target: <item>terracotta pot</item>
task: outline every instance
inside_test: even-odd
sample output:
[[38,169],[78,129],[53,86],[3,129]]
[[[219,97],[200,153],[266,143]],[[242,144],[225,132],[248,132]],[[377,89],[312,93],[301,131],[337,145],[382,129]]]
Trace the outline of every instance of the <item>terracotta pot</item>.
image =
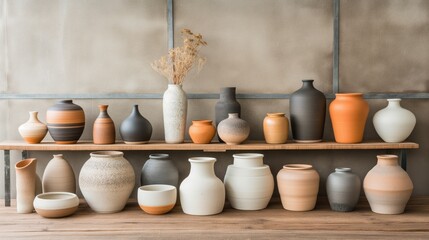
[[83,109],[79,106],[73,103],[72,100],[60,100],[53,106],[48,108],[47,113],[46,119],[49,132],[52,137],[57,144],[73,144],[77,142],[81,136],[83,132],[85,124],[85,115]]
[[144,117],[139,113],[138,105],[134,105],[133,109],[131,113],[121,124],[119,130],[120,134],[122,138],[126,144],[141,144],[148,143],[152,135],[152,126],[150,122]]
[[245,141],[248,137],[250,133],[250,127],[248,123],[246,121],[239,118],[237,113],[230,113],[228,118],[220,122],[218,126],[218,134],[221,139],[227,144],[230,145],[237,145]]
[[395,155],[378,155],[377,165],[372,168],[367,174],[364,180],[363,187],[372,211],[381,214],[398,214],[403,213],[407,203],[412,193],[413,187],[413,183],[408,175],[398,164],[398,157]]
[[64,159],[62,154],[56,154],[52,160],[51,159],[45,169],[42,180],[42,187],[44,193],[49,192],[65,192],[76,193],[76,184],[75,175],[73,170],[69,163]]
[[30,117],[28,121],[24,124],[20,125],[18,129],[20,134],[27,143],[34,144],[40,143],[46,135],[48,130],[47,126],[38,119],[37,114],[38,116],[38,111],[30,111],[29,113]]
[[141,185],[150,185],[157,184],[170,185],[174,186],[178,189],[179,179],[179,171],[172,160],[169,158],[169,154],[151,154],[148,159],[143,166],[141,172],[140,180]]
[[[220,90],[219,101],[216,103],[215,108],[215,112],[216,128],[218,127],[219,123],[223,120],[227,118],[229,113],[238,113],[238,117],[242,116],[241,115],[241,106],[237,100],[236,99],[236,87],[227,87],[225,88],[221,88]],[[219,136],[218,137],[219,142],[224,142]]]
[[165,139],[166,143],[183,143],[185,136],[186,125],[187,111],[187,96],[183,89],[181,85],[169,84],[167,89],[163,95],[163,111],[164,129]]
[[289,164],[282,167],[284,168],[278,172],[277,177],[277,182],[282,204],[285,209],[293,211],[309,211],[314,209],[317,200],[317,196],[319,188],[319,181],[320,177],[316,170],[313,169],[311,165],[303,164]]
[[193,142],[193,143],[200,144],[206,144],[210,143],[214,136],[216,132],[215,128],[212,124],[212,120],[193,120],[191,125],[189,129],[189,134]]
[[363,93],[343,93],[341,94],[336,94],[336,98],[330,105],[329,109],[336,142],[341,143],[357,143],[362,142],[363,138],[364,131],[369,109],[368,103],[363,99]]
[[108,105],[99,105],[99,108],[100,112],[97,118],[94,123],[93,128],[93,140],[94,144],[114,144],[115,142],[116,135],[115,130],[115,126],[113,121],[109,115],[107,111]]
[[32,213],[34,208],[33,207],[33,202],[36,194],[36,168],[37,162],[36,158],[32,158],[28,159],[22,160],[16,163],[15,167],[16,171],[16,197],[17,213]]
[[264,119],[263,124],[263,129],[265,140],[267,143],[274,144],[281,144],[286,143],[288,136],[289,122],[284,113],[267,113],[267,115]]

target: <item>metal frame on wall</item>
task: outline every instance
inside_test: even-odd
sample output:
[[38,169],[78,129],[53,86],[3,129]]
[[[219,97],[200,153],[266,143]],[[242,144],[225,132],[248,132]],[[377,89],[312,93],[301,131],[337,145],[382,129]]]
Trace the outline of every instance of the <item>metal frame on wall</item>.
[[[100,93],[64,94],[26,94],[0,93],[0,99],[59,99],[63,98],[80,99],[162,99],[162,93]],[[340,50],[339,46],[340,42],[340,0],[333,0],[333,66],[332,93],[326,94],[329,99],[334,98],[335,94],[340,92],[340,71],[339,67],[340,57]],[[422,92],[414,93],[365,93],[364,97],[368,99],[384,99],[391,98],[414,99],[429,99],[429,93]],[[167,0],[167,21],[168,43],[168,48],[170,49],[174,47],[174,0]],[[252,93],[250,94],[237,94],[237,98],[242,99],[288,99],[291,94],[274,94]],[[187,95],[189,99],[217,99],[220,94],[204,93],[191,93]]]

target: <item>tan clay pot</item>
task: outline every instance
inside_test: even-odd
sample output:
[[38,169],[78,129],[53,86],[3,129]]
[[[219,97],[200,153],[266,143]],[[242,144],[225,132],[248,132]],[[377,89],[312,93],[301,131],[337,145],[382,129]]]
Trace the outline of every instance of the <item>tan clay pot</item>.
[[367,174],[364,180],[363,187],[372,211],[381,214],[398,214],[403,213],[407,203],[411,195],[413,188],[413,183],[408,175],[398,164],[398,157],[395,155],[378,155],[377,165],[372,168]]
[[278,187],[283,207],[287,210],[296,211],[309,211],[314,209],[317,200],[317,196],[319,188],[319,181],[320,177],[316,170],[313,169],[311,165],[303,164],[290,164],[283,166],[283,168],[277,175],[277,179]]
[[216,132],[215,128],[212,124],[212,120],[193,120],[191,125],[189,129],[189,134],[193,142],[197,144],[205,144],[210,143],[213,138],[214,137]]
[[264,119],[263,124],[263,129],[265,140],[267,143],[274,144],[279,144],[286,143],[288,136],[288,134],[289,122],[284,113],[267,113],[267,115]]
[[100,112],[98,117],[97,118],[94,123],[93,130],[93,140],[94,144],[114,144],[115,142],[115,126],[113,120],[112,120],[107,112],[108,105],[99,105],[99,108]]
[[20,161],[16,163],[15,167],[16,171],[16,197],[17,213],[32,213],[34,208],[33,207],[33,201],[35,197],[36,187],[36,168],[37,162],[36,158],[32,158],[26,159]]
[[38,111],[30,111],[29,113],[30,117],[28,121],[24,124],[20,125],[18,129],[20,134],[27,143],[33,144],[40,143],[46,135],[48,130],[47,126],[38,119],[37,114],[38,116]]
[[42,182],[43,191],[44,193],[51,192],[65,192],[76,193],[76,184],[75,175],[73,170],[69,163],[64,159],[62,154],[53,155],[54,158],[50,160],[44,171]]
[[369,111],[369,107],[367,102],[363,98],[363,93],[343,93],[341,94],[336,94],[335,100],[330,104],[329,108],[333,129],[336,142],[341,143],[357,143],[362,142],[366,122]]

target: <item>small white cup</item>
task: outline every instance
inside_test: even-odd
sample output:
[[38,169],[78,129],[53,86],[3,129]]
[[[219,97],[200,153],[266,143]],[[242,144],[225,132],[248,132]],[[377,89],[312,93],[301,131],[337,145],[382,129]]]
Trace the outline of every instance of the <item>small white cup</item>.
[[175,186],[169,185],[157,184],[152,185],[145,185],[138,188],[138,202],[141,209],[145,212],[149,214],[157,215],[164,214],[172,210],[176,204],[177,196],[177,190]]

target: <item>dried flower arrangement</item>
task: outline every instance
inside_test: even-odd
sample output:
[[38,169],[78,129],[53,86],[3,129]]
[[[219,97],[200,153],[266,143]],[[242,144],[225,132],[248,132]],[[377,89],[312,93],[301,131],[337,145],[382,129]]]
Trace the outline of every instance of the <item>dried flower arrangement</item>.
[[194,66],[196,65],[196,73],[198,73],[202,68],[206,61],[206,59],[199,55],[199,51],[202,46],[206,46],[207,44],[203,39],[202,34],[196,34],[192,33],[189,29],[183,29],[181,32],[183,40],[183,46],[177,47],[170,49],[168,55],[164,56],[159,59],[154,61],[151,65],[153,69],[168,79],[169,83],[180,85],[184,82],[185,77],[195,68]]

